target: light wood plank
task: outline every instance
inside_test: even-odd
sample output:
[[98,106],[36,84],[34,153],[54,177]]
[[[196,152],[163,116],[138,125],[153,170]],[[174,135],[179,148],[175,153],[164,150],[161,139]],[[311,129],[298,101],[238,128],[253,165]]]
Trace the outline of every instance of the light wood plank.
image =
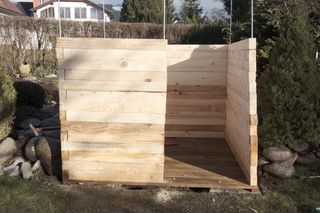
[[86,129],[82,129],[78,131],[69,131],[68,134],[68,140],[74,142],[89,141],[95,143],[134,143],[144,145],[140,143],[159,143],[157,142],[163,143],[164,139],[164,135],[163,131],[161,132],[156,133],[142,132],[124,132],[120,133],[100,132],[93,133],[91,132],[89,133],[84,130]]
[[154,143],[135,144],[133,143],[101,143],[79,142],[71,142],[67,141],[69,142],[62,142],[62,150],[65,151],[91,151],[100,152],[121,153],[125,152],[128,153],[146,153],[163,154],[164,152],[164,146],[162,142]]
[[63,80],[65,81],[60,81],[59,86],[59,88],[63,90],[90,91],[113,91],[134,92],[166,92],[167,88],[167,85],[163,82],[124,82],[102,81],[91,81],[71,80]]
[[78,111],[101,112],[115,112],[138,113],[145,113],[164,114],[166,111],[166,94],[164,93],[132,92],[109,92],[87,91],[70,91],[70,89],[67,93],[67,97],[68,101],[66,106],[69,111]]
[[213,86],[214,85],[221,86],[225,86],[227,77],[225,73],[205,72],[190,72],[176,71],[174,72],[169,72],[168,75],[168,85],[209,85]]
[[132,72],[122,71],[117,71],[95,70],[85,70],[79,69],[81,70],[66,70],[65,73],[65,79],[68,80],[75,80],[106,81],[127,82],[166,82],[167,78],[167,74],[164,72],[146,72],[136,71]]
[[156,182],[163,183],[163,164],[152,164],[130,163],[111,163],[74,161],[65,161],[63,164],[63,168],[69,171],[69,177],[71,180],[103,181],[127,181],[129,180],[135,182]]
[[81,152],[77,151],[71,151],[73,152],[68,152],[69,157],[68,155],[69,160],[74,161],[78,161],[99,162],[110,162],[127,163],[125,162],[132,163],[156,163],[163,162],[165,157],[161,154],[147,153],[127,153],[124,151],[123,153],[101,152],[91,152],[85,151]]
[[165,122],[165,115],[163,114],[154,114],[148,113],[150,114],[142,113],[127,113],[105,112],[99,112],[77,111],[67,111],[66,115],[67,117],[67,121],[74,121],[93,122],[97,122],[118,123],[135,123],[156,124],[164,124]]

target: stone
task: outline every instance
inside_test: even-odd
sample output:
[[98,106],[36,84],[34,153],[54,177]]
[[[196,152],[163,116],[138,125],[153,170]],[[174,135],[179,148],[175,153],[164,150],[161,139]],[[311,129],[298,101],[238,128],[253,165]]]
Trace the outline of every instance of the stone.
[[23,179],[27,179],[28,181],[32,176],[32,168],[30,163],[29,162],[26,162],[22,163],[20,168],[21,174],[23,178]]
[[297,154],[293,154],[293,155],[289,160],[280,162],[275,162],[264,167],[264,171],[276,177],[283,178],[287,178],[292,177],[295,172],[295,168],[294,168],[293,164],[296,160],[298,156]]
[[21,137],[29,138],[34,137],[35,137],[35,136],[34,132],[30,129],[25,129],[23,130],[19,130],[18,133],[18,138]]
[[37,146],[36,147],[36,153],[40,161],[42,166],[47,174],[56,176],[61,179],[61,145],[60,140],[54,138],[48,137],[41,137]]
[[30,74],[31,70],[31,68],[29,64],[25,63],[24,63],[19,66],[19,70],[21,74],[26,75]]
[[293,155],[291,151],[288,148],[284,147],[271,147],[264,149],[263,154],[264,158],[273,162],[277,162],[286,161],[290,159]]
[[39,136],[37,137],[35,137],[29,140],[26,144],[24,151],[25,157],[32,162],[34,162],[38,160],[36,153],[36,147],[39,142],[39,141],[41,137]]
[[26,76],[24,76],[23,79],[27,81],[36,82],[37,81],[37,77],[36,76],[28,75]]
[[31,124],[35,127],[39,127],[41,122],[38,118],[29,118],[24,120],[19,124],[19,126],[22,130],[23,129],[27,130],[30,129],[29,124]]
[[41,122],[40,126],[43,127],[47,127],[60,126],[60,121],[59,116],[56,116],[56,115],[52,117],[41,121]]
[[290,149],[298,153],[301,153],[307,151],[309,149],[309,145],[308,143],[300,142],[301,143],[297,142],[293,142],[295,143],[291,143],[288,145]]
[[32,167],[32,172],[35,172],[39,170],[41,166],[41,164],[40,160],[37,160]]
[[46,78],[50,78],[48,79],[57,78],[57,75],[55,74],[50,74],[45,77]]
[[9,137],[0,142],[0,166],[2,165],[16,154],[17,150],[16,144],[14,140],[11,138]]
[[4,171],[6,175],[11,176],[9,177],[18,176],[20,175],[19,166],[17,165],[12,167],[11,167],[5,171]]
[[311,153],[311,154],[304,155],[300,156],[298,156],[297,161],[297,163],[304,165],[320,165],[320,158],[317,157],[316,154]]
[[263,166],[271,163],[263,158],[260,158],[258,161],[258,166]]

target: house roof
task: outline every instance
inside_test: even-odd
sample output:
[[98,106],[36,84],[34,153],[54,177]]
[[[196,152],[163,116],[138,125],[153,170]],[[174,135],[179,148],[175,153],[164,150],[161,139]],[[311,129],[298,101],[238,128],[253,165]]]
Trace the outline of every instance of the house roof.
[[20,11],[21,11],[27,16],[33,16],[33,14],[31,10],[33,7],[33,2],[24,2],[20,1],[16,3],[16,4]]
[[[60,2],[83,2],[97,9],[102,11],[103,9],[102,7],[88,0],[60,0]],[[52,4],[58,0],[51,0],[49,1],[48,1],[32,9],[33,13],[34,12],[48,5]],[[107,13],[111,18],[112,16],[112,11],[106,8],[105,9],[105,13]]]
[[10,15],[24,15],[22,11],[20,11],[18,7],[13,3],[8,0],[0,0],[0,13],[4,13]]

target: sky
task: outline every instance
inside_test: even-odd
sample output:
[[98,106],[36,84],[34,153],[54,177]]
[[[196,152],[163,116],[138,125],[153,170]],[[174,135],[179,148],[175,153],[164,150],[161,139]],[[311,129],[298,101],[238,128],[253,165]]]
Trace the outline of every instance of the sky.
[[[223,8],[222,2],[219,0],[200,0],[201,6],[203,7],[204,11],[204,13],[208,12],[209,14],[213,9],[217,8],[219,9]],[[124,0],[106,0],[104,1],[108,4],[118,5],[123,3],[121,2]],[[183,0],[174,0],[174,4],[176,8],[176,9],[178,12],[182,4]]]

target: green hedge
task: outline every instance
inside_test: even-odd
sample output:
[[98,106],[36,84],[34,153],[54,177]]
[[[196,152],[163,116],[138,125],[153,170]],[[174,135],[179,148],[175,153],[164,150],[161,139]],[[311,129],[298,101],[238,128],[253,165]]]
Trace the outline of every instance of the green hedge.
[[[32,70],[32,74],[40,77],[56,72],[57,64],[55,49],[55,38],[59,36],[58,21],[51,21],[43,19],[36,19],[24,17],[6,17],[0,16],[0,36],[2,44],[0,42],[0,68],[7,70],[13,73],[17,72],[19,65],[25,61],[31,65]],[[227,28],[227,23],[220,21],[205,25],[184,25],[180,24],[167,26],[166,36],[170,44],[224,44],[228,33],[223,29]],[[163,25],[143,23],[130,23],[112,22],[106,24],[106,38],[133,38],[160,39],[163,35]],[[62,21],[62,36],[67,37],[103,37],[103,23],[99,22],[82,22]]]
[[13,123],[15,108],[16,92],[13,86],[13,83],[11,79],[7,73],[2,70],[0,70],[0,141],[7,137],[11,130]]

